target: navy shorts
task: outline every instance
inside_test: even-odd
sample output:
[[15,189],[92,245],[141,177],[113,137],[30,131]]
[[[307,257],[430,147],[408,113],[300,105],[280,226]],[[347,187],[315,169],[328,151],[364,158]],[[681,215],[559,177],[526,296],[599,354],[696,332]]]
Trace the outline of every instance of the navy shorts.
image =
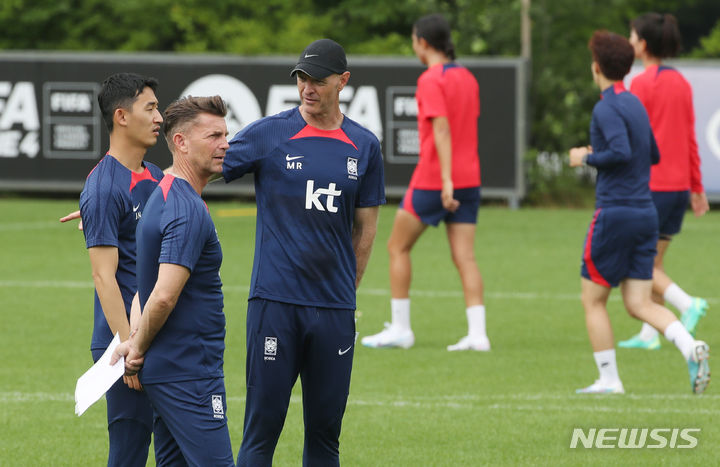
[[441,190],[425,190],[408,188],[401,202],[400,207],[416,217],[424,224],[436,226],[442,221],[446,223],[476,223],[478,210],[480,206],[481,196],[481,187],[475,187],[454,190],[454,198],[461,202],[456,212],[450,212],[443,207],[441,197]]
[[653,207],[644,208],[630,207],[607,207],[597,209],[586,236],[581,271],[581,276],[605,287],[615,287],[625,278],[651,280],[658,236],[657,215]]
[[687,191],[676,191],[666,192],[654,191],[651,193],[658,217],[659,232],[661,237],[668,237],[676,234],[680,232],[684,216],[688,206],[691,192]]
[[291,304],[256,298],[248,302],[246,333],[247,337],[246,380],[247,388],[243,438],[236,465],[258,467],[271,466],[274,450],[283,427],[293,387],[298,377],[301,377],[305,433],[302,465],[317,466],[339,466],[339,440],[342,420],[348,398],[355,342],[354,310],[323,308]]
[[213,378],[175,382],[145,384],[144,388],[155,412],[154,433],[155,452],[157,465],[222,466],[234,466],[234,462],[227,422],[226,410],[227,410],[224,378]]

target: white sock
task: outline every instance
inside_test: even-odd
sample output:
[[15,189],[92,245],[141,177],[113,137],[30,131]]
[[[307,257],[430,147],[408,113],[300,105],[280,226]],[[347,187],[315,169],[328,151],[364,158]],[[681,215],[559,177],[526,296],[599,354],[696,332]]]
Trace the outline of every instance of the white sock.
[[603,351],[593,353],[600,376],[600,383],[604,385],[615,385],[620,382],[617,366],[615,348]]
[[690,358],[695,344],[695,340],[686,329],[679,320],[675,320],[666,329],[664,333],[665,337],[674,344],[681,352],[686,361]]
[[411,330],[410,323],[410,298],[398,299],[392,298],[391,301],[392,325],[403,330]]
[[657,330],[652,326],[647,323],[643,323],[640,333],[639,332],[640,339],[647,342],[655,338],[659,334]]
[[466,308],[466,314],[468,322],[468,336],[475,338],[479,338],[486,337],[485,314],[485,305],[476,305]]
[[692,303],[692,297],[690,296],[676,284],[672,283],[665,291],[663,295],[664,299],[677,309],[682,313],[684,313],[691,307]]

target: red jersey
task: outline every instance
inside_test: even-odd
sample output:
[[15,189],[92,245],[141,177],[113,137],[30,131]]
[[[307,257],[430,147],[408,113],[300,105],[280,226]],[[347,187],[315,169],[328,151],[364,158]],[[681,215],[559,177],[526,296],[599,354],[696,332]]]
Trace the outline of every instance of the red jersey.
[[438,190],[442,189],[441,169],[435,144],[432,123],[433,118],[443,116],[448,118],[451,133],[452,155],[452,177],[454,189],[469,188],[480,186],[480,166],[477,148],[477,122],[480,112],[479,87],[477,81],[470,71],[455,63],[433,65],[422,73],[417,82],[416,98],[418,106],[418,127],[420,142],[419,160],[410,182],[410,187],[418,189]]
[[681,191],[690,190],[694,193],[704,192],[701,177],[700,164],[695,133],[695,119],[692,98],[692,90],[689,84],[678,71],[671,67],[654,65],[647,68],[633,79],[629,90],[638,97],[645,107],[660,151],[660,163],[651,167],[650,187],[652,191]]

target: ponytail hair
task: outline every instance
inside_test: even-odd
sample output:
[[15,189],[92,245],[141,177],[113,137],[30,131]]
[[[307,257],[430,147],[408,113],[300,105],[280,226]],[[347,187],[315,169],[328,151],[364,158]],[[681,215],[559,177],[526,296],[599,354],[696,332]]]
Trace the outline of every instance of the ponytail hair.
[[413,27],[413,31],[416,37],[425,39],[430,46],[442,53],[451,60],[456,60],[455,47],[452,41],[450,27],[446,19],[441,14],[432,14],[420,18],[415,23]]
[[673,57],[677,55],[681,46],[681,38],[676,18],[672,14],[647,13],[638,17],[631,22],[631,28],[635,30],[639,38],[646,41],[648,52],[653,56],[659,58]]

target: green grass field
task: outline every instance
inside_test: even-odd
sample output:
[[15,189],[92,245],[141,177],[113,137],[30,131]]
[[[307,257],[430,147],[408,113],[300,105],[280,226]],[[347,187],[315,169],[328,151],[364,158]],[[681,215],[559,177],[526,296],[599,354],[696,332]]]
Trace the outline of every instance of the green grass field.
[[[509,210],[493,207],[481,209],[476,250],[485,280],[488,331],[494,349],[489,353],[448,353],[444,348],[466,333],[463,299],[442,228],[429,230],[415,247],[412,320],[417,342],[411,350],[380,350],[357,347],[351,391],[341,439],[341,462],[347,466],[604,465],[716,465],[720,433],[720,381],[712,382],[705,396],[692,396],[683,359],[667,340],[658,352],[618,349],[618,363],[627,394],[623,396],[578,396],[574,389],[590,384],[597,377],[579,299],[579,264],[584,233],[591,218],[592,210]],[[92,308],[92,283],[82,235],[74,226],[62,225],[56,219],[77,207],[76,200],[0,199],[2,259],[0,263],[0,466],[104,466],[107,447],[104,399],[79,418],[74,415],[73,395],[76,379],[89,367]],[[228,322],[225,363],[229,424],[235,454],[241,442],[244,399],[244,321],[252,261],[255,221],[250,204],[209,201],[224,251],[225,310]],[[712,309],[700,324],[698,335],[720,353],[720,294],[718,290],[720,213],[712,212],[700,219],[687,215],[683,234],[674,242],[666,264],[671,276],[691,293],[707,297]],[[572,430],[576,428],[701,428],[696,449],[569,449]],[[389,315],[386,243],[396,206],[383,207],[376,245],[358,296],[358,329],[361,336],[378,332]],[[275,457],[275,466],[301,466],[302,422],[300,391],[297,387]],[[617,341],[636,332],[640,325],[626,315],[615,291],[609,306]]]

